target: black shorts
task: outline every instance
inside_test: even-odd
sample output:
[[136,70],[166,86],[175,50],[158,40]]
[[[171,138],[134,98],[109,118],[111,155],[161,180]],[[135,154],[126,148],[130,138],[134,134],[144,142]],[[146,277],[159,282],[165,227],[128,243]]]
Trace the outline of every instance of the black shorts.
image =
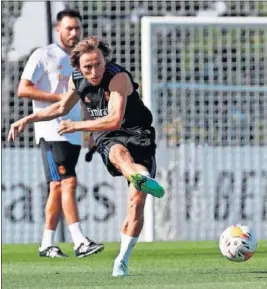
[[40,141],[39,145],[41,149],[44,168],[47,182],[55,181],[59,181],[69,177],[76,176],[75,168],[78,161],[79,153],[80,155],[81,146],[68,143],[63,141],[57,142],[46,141],[42,138]]
[[152,177],[155,177],[156,171],[156,167],[155,154],[156,150],[155,137],[155,131],[153,127],[147,129],[138,128],[136,129],[120,129],[115,131],[107,132],[101,135],[97,141],[97,151],[101,156],[103,161],[109,172],[113,176],[120,176],[122,175],[110,161],[109,156],[110,149],[113,145],[117,144],[121,144],[127,148],[136,163],[140,164],[146,167],[150,173]]

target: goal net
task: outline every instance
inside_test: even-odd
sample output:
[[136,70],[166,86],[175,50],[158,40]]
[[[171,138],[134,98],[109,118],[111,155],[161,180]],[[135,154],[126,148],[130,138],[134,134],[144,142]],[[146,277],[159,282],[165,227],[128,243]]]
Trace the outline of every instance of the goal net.
[[155,200],[149,199],[146,209],[147,221],[145,228],[152,239],[164,240],[185,239],[216,239],[225,227],[234,223],[244,223],[254,228],[259,238],[267,238],[267,57],[267,18],[248,17],[244,18],[221,17],[213,18],[191,17],[143,17],[142,22],[142,79],[143,99],[153,112],[158,144],[157,158],[158,164],[158,177],[164,184],[167,192],[163,199]]

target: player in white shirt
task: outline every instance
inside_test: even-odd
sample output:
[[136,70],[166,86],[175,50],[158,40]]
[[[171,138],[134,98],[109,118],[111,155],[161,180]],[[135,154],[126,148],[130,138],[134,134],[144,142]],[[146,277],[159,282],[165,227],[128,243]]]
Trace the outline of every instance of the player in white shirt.
[[[82,137],[80,132],[70,133],[63,136],[59,135],[57,131],[59,124],[62,119],[70,119],[78,122],[81,118],[81,108],[80,103],[77,103],[66,116],[47,121],[34,123],[35,133],[35,140],[41,149],[46,178],[49,185],[49,194],[46,206],[45,214],[46,218],[44,231],[41,245],[39,249],[39,255],[42,257],[62,257],[66,256],[54,242],[55,231],[62,211],[63,212],[73,240],[75,253],[77,257],[85,257],[103,250],[103,244],[97,244],[85,236],[82,231],[80,226],[77,205],[75,195],[77,184],[75,169],[78,159],[81,147],[81,139]],[[66,9],[57,13],[57,22],[56,26],[57,38],[57,42],[38,49],[31,55],[22,74],[18,89],[18,96],[32,99],[33,103],[33,111],[36,112],[50,105],[51,103],[59,101],[67,91],[69,78],[72,72],[72,68],[69,62],[69,56],[76,43],[78,42],[81,34],[81,17],[78,11]]]

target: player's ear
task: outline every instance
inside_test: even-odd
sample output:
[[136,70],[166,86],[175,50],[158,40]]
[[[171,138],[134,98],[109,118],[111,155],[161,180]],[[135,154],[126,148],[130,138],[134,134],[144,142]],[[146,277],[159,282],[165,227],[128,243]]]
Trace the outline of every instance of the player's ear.
[[60,28],[60,22],[57,21],[56,24],[56,32],[58,32]]

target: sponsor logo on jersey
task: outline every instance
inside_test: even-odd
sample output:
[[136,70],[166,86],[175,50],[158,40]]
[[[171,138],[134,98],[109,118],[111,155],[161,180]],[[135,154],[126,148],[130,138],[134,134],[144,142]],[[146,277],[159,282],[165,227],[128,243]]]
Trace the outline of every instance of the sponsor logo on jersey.
[[87,108],[88,111],[93,119],[95,119],[109,115],[108,114],[108,113],[107,109],[102,109],[96,108],[98,109],[93,109]]

